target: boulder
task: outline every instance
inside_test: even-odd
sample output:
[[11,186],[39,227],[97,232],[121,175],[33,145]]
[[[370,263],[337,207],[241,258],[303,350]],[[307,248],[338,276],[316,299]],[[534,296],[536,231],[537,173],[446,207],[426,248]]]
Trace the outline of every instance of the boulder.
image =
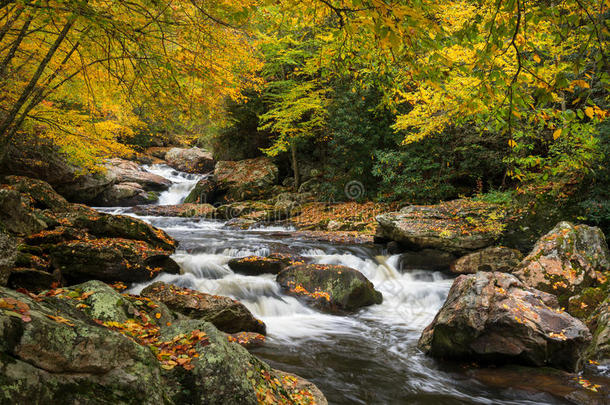
[[199,180],[195,186],[191,191],[187,197],[185,198],[184,203],[213,204],[215,201],[217,190],[216,191],[217,186],[216,182],[213,177],[206,177],[206,178]]
[[204,174],[214,171],[214,160],[211,153],[199,148],[195,147],[193,148],[171,148],[165,155],[165,160],[170,167],[183,172],[194,173],[200,173]]
[[265,157],[237,161],[221,161],[217,162],[214,172],[214,177],[218,185],[219,192],[224,194],[225,201],[239,201],[253,199],[258,199],[269,197],[272,192],[272,186],[276,184],[278,179],[278,167]]
[[216,214],[216,210],[211,204],[205,204],[183,203],[185,204],[169,205],[146,205],[134,207],[131,211],[137,215],[148,216],[153,216],[188,217],[213,218]]
[[458,274],[473,274],[480,271],[495,272],[511,272],[520,262],[523,258],[523,254],[517,250],[504,247],[491,247],[469,254],[458,259],[452,263],[450,268],[451,272]]
[[23,294],[0,287],[0,403],[51,403],[74,404],[113,403],[181,404],[188,403],[223,404],[256,404],[264,399],[270,403],[311,403],[319,391],[314,385],[295,389],[297,378],[287,378],[250,354],[207,321],[187,319],[169,310],[164,304],[142,297],[119,293],[97,280],[75,286],[51,290],[41,295]]
[[364,275],[356,270],[345,266],[335,265],[306,264],[291,266],[283,270],[277,275],[276,280],[284,290],[290,294],[304,299],[313,306],[321,310],[332,313],[340,313],[348,311],[354,311],[362,307],[382,303],[382,295]]
[[464,254],[490,246],[502,234],[503,226],[501,220],[504,216],[504,210],[496,205],[468,200],[455,200],[436,205],[424,206],[408,206],[399,211],[379,215],[376,219],[379,225],[378,230],[378,238],[397,241],[409,249],[418,250],[429,248],[442,250],[458,254]]
[[11,186],[4,185],[0,185],[0,226],[10,233],[17,235],[26,235],[32,233],[38,232],[47,227],[46,223],[39,218],[33,211],[32,203],[30,199],[20,193]]
[[588,357],[597,361],[604,365],[610,365],[610,297],[607,297],[603,303],[596,309],[589,319],[588,324],[593,336],[591,344],[587,350]]
[[0,403],[59,403],[71,404],[112,402],[117,403],[164,403],[164,387],[157,359],[150,349],[121,334],[94,323],[77,309],[64,305],[59,300],[39,302],[25,295],[6,289],[0,289],[0,352]]
[[234,342],[247,349],[263,346],[266,340],[265,335],[253,332],[240,332],[238,333],[228,334],[227,337],[230,342]]
[[8,283],[9,276],[14,265],[17,254],[17,250],[16,243],[15,239],[5,232],[0,228],[0,286],[4,286]]
[[234,258],[228,261],[228,265],[234,272],[247,275],[258,275],[267,273],[272,274],[277,274],[284,269],[292,265],[305,264],[305,258],[296,256],[279,253],[273,253],[266,257],[256,256],[250,256],[239,258]]
[[610,253],[603,232],[598,228],[585,225],[575,225],[568,222],[561,222],[539,240],[531,251],[512,273],[527,285],[540,290],[551,293],[557,296],[562,306],[567,306],[570,297],[579,293],[588,287],[600,284],[608,277],[603,274],[610,272]]
[[96,238],[63,242],[50,247],[49,251],[54,267],[60,270],[67,282],[72,284],[94,279],[110,282],[118,281],[127,282],[140,282],[153,279],[160,271],[178,275],[181,268],[168,256],[173,252],[154,247],[143,241],[117,238]]
[[224,332],[233,333],[244,331],[265,334],[266,329],[263,322],[255,318],[249,310],[241,303],[228,297],[218,296],[207,294],[161,282],[156,282],[143,289],[140,295],[163,303],[173,310],[191,318],[201,319],[211,323]]
[[135,183],[140,185],[145,191],[162,191],[166,190],[172,185],[171,181],[161,176],[148,172],[135,162],[114,158],[106,161],[105,166],[110,176],[115,178],[117,183]]
[[424,250],[414,252],[412,251],[400,254],[399,262],[399,269],[404,270],[419,270],[442,271],[449,269],[450,265],[455,261],[456,257],[451,253],[444,251],[433,249],[422,249]]
[[480,272],[472,275],[461,275],[454,281],[446,301],[430,325],[424,330],[418,344],[423,351],[435,357],[450,358],[472,361],[507,363],[518,363],[537,366],[548,365],[570,371],[578,370],[583,364],[583,353],[591,338],[591,334],[582,322],[560,309],[555,296],[526,286],[513,275],[499,272]]
[[158,201],[159,196],[156,192],[150,191],[146,191],[139,183],[118,183],[120,184],[115,184],[108,188],[97,197],[93,203],[98,206],[112,207],[115,206],[130,206],[146,204],[152,204]]
[[59,285],[62,281],[61,273],[58,271],[52,272],[31,268],[23,268],[18,267],[13,268],[8,278],[7,286],[14,289],[18,289],[22,288],[31,292],[39,292],[50,289],[54,285]]

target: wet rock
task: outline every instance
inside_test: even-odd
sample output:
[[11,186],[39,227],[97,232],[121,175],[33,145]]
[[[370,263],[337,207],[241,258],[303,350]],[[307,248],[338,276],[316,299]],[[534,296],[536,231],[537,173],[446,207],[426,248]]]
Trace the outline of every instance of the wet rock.
[[450,265],[455,261],[456,257],[451,253],[434,249],[422,249],[424,250],[413,252],[406,252],[401,254],[399,260],[399,268],[402,270],[420,270],[443,271],[449,269]]
[[382,214],[376,218],[379,225],[378,232],[378,238],[397,241],[409,249],[418,250],[429,248],[442,250],[458,254],[465,254],[471,251],[488,247],[501,235],[503,228],[501,219],[504,215],[503,210],[497,206],[481,202],[466,200],[457,200],[429,206],[408,206],[397,212]]
[[560,309],[555,296],[528,287],[512,275],[505,273],[480,272],[472,275],[462,275],[456,279],[443,306],[433,321],[423,332],[418,345],[423,351],[435,357],[461,359],[497,363],[517,363],[538,366],[548,365],[572,371],[577,370],[582,366],[584,350],[591,339],[591,334],[583,323]]
[[473,274],[480,271],[495,272],[510,272],[517,267],[523,258],[523,254],[517,250],[504,247],[490,247],[485,249],[469,254],[458,259],[450,265],[451,272],[458,274]]
[[250,219],[238,218],[234,218],[229,220],[223,225],[226,227],[231,228],[235,228],[245,230],[249,229],[255,225],[258,224],[258,221]]
[[168,165],[177,170],[190,173],[199,173],[203,174],[208,173],[214,170],[214,160],[211,153],[199,148],[193,147],[195,148],[172,148],[166,153],[164,157]]
[[284,381],[290,391],[297,393],[303,391],[311,393],[311,397],[313,400],[311,403],[318,405],[329,405],[325,397],[321,391],[312,383],[305,379],[294,374],[274,369],[273,372],[280,380]]
[[596,360],[602,364],[606,365],[610,365],[610,297],[607,297],[603,303],[596,309],[589,319],[588,324],[593,335],[593,338],[591,344],[587,350],[587,354],[589,358]]
[[93,279],[111,282],[115,281],[132,282],[139,282],[153,279],[158,273],[163,272],[178,274],[180,270],[179,266],[168,256],[173,252],[154,247],[143,241],[117,238],[96,238],[98,239],[78,240],[61,243],[48,248],[54,267],[60,270],[66,281],[73,284]]
[[14,289],[22,288],[31,292],[38,292],[52,288],[53,285],[58,285],[62,282],[61,273],[58,271],[51,273],[47,271],[28,268],[14,268],[11,272],[7,284],[8,286]]
[[216,214],[216,210],[211,204],[203,204],[183,203],[185,204],[169,205],[150,205],[134,207],[131,211],[137,215],[148,216],[178,217],[197,218],[213,218]]
[[[594,376],[588,376],[582,377],[578,375],[547,367],[535,368],[511,365],[497,368],[481,368],[468,371],[468,375],[489,386],[512,391],[519,390],[530,392],[532,396],[538,403],[545,402],[554,402],[553,399],[559,399],[571,404],[584,405],[606,405],[610,394],[608,390],[610,379],[606,377]],[[540,398],[540,392],[547,394],[548,399]]]
[[291,266],[281,271],[277,276],[276,280],[285,291],[292,295],[303,298],[313,306],[326,312],[339,313],[346,311],[354,311],[362,307],[382,303],[382,295],[363,274],[356,270],[345,266],[334,265],[306,264]]
[[213,177],[206,177],[206,178],[199,180],[193,189],[185,199],[183,203],[213,204],[216,200],[217,188],[217,184]]
[[261,334],[253,332],[240,332],[227,335],[227,337],[230,342],[234,342],[247,349],[255,348],[264,345],[265,341],[265,336]]
[[224,332],[231,333],[244,331],[265,334],[266,329],[263,322],[255,318],[249,310],[240,302],[227,297],[211,295],[184,288],[179,287],[161,282],[156,282],[142,290],[141,295],[163,303],[173,310],[191,318],[201,319],[211,323]]
[[154,147],[150,147],[146,149],[146,154],[154,157],[161,160],[165,160],[165,157],[167,153],[171,148],[172,147],[155,146]]
[[610,253],[604,236],[600,228],[583,225],[574,225],[568,222],[560,222],[557,226],[539,240],[532,251],[522,262],[513,273],[516,276],[528,286],[556,295],[563,306],[567,306],[570,297],[579,293],[585,288],[598,285],[607,277],[603,274],[610,272]]
[[292,265],[305,264],[305,258],[297,256],[278,253],[274,253],[264,257],[258,256],[249,256],[240,258],[236,258],[229,260],[228,265],[234,272],[247,275],[258,275],[267,273],[272,274],[277,274],[284,269]]
[[277,184],[278,174],[278,168],[268,159],[264,157],[239,161],[219,161],[214,170],[214,177],[218,185],[218,189],[220,193],[224,193],[226,201],[240,201],[254,199],[259,199],[271,196],[273,185]]

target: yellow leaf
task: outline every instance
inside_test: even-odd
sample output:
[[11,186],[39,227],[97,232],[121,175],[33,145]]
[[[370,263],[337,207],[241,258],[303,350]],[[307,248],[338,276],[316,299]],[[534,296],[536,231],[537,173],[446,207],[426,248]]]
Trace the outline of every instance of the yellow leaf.
[[512,139],[511,139],[508,141],[508,145],[512,148],[516,147],[517,145],[517,143]]
[[540,63],[541,61],[540,57],[536,54],[533,54],[532,58],[533,56],[533,58],[536,63]]
[[553,138],[554,140],[558,139],[561,135],[562,131],[562,128],[558,128],[560,129],[555,130],[553,134]]
[[584,110],[585,114],[591,119],[593,119],[594,115],[594,109],[591,107],[586,107]]

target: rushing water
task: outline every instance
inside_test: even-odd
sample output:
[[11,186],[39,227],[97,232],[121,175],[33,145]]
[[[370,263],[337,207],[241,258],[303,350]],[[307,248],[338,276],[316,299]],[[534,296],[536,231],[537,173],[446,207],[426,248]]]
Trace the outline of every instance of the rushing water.
[[168,179],[172,182],[172,186],[168,190],[163,192],[160,194],[158,204],[161,205],[173,205],[182,203],[189,193],[194,188],[198,181],[206,177],[208,175],[195,174],[187,173],[178,171],[164,164],[154,164],[156,165],[145,166],[144,170]]
[[[276,368],[295,373],[314,382],[324,393],[331,404],[522,404],[562,403],[546,394],[535,394],[514,390],[502,390],[489,388],[467,377],[455,366],[444,365],[422,354],[415,345],[423,329],[433,318],[447,296],[452,280],[442,273],[426,271],[404,271],[399,268],[398,256],[386,256],[379,247],[358,245],[338,245],[294,237],[288,228],[270,228],[246,231],[227,228],[219,221],[178,218],[140,217],[165,231],[181,242],[174,257],[184,272],[180,275],[161,274],[155,279],[209,293],[229,296],[242,302],[267,325],[267,340],[264,346],[255,350],[255,354]],[[360,270],[383,294],[383,303],[366,308],[351,316],[337,316],[320,313],[302,304],[299,300],[282,294],[272,275],[250,276],[235,274],[226,264],[231,258],[249,255],[267,255],[274,252],[286,252],[307,256],[317,263],[340,264]],[[196,182],[199,177],[176,172],[164,166],[154,166],[147,169],[175,181],[175,185],[162,196],[161,203],[180,203]],[[105,209],[109,213],[129,212],[124,209]],[[132,287],[132,293],[138,293],[146,284]]]

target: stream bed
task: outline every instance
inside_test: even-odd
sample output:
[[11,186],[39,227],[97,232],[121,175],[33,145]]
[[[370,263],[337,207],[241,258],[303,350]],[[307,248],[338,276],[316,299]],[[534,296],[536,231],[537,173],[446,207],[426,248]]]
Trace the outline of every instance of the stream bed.
[[[223,221],[167,217],[138,217],[164,230],[181,243],[174,256],[184,272],[180,275],[160,274],[154,281],[162,281],[208,293],[229,296],[242,302],[267,325],[267,341],[261,348],[253,349],[253,353],[275,368],[295,373],[315,383],[333,405],[364,404],[559,404],[566,403],[545,393],[534,394],[522,390],[490,388],[467,376],[459,366],[438,362],[422,354],[416,347],[421,332],[432,320],[447,296],[452,280],[447,274],[422,270],[403,270],[399,255],[388,255],[376,245],[341,245],[294,237],[291,229],[279,227],[242,230],[225,227]],[[277,252],[309,256],[315,263],[344,265],[361,271],[383,294],[383,304],[368,307],[350,316],[339,316],[320,313],[304,305],[295,298],[282,294],[274,275],[248,276],[233,273],[226,264],[231,258],[252,255],[266,255]],[[174,185],[160,196],[161,204],[176,204],[182,202],[200,177],[174,171],[165,166],[152,166],[147,170],[173,180]],[[105,212],[130,214],[127,208],[104,208]],[[149,283],[132,286],[130,292],[138,293]]]

